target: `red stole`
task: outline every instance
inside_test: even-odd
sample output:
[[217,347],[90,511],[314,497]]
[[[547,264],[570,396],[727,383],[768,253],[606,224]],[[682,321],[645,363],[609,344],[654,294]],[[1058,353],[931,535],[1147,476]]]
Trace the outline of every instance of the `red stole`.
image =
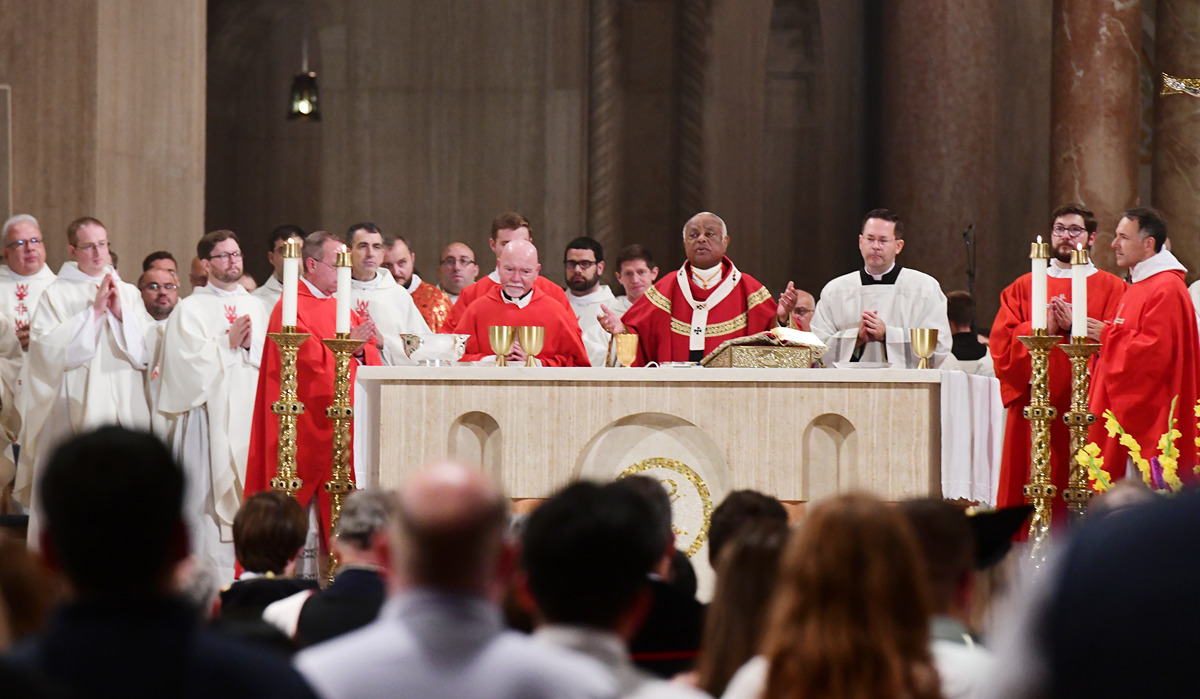
[[[457,301],[453,305],[442,332],[458,332],[457,327],[468,307],[476,300],[489,295],[495,289],[499,289],[499,284],[488,276],[463,289]],[[539,276],[535,279],[534,288],[540,290],[551,299],[559,302],[563,308],[573,315],[573,311],[563,289],[544,277]]]
[[544,366],[590,366],[578,323],[572,311],[566,310],[536,286],[532,292],[533,296],[524,309],[502,300],[500,286],[495,284],[488,295],[476,300],[463,316],[456,332],[470,335],[462,361],[476,361],[495,354],[490,347],[488,329],[493,326],[541,326],[546,328],[544,346],[538,357]]
[[[622,321],[629,331],[639,335],[637,366],[654,362],[688,361],[692,310],[678,283],[676,274],[669,274],[660,280],[626,311]],[[728,296],[708,311],[704,348],[706,355],[726,340],[766,331],[775,325],[774,320],[778,309],[768,290],[750,275],[741,272],[741,278]],[[691,280],[691,264],[685,262],[684,271],[694,300],[701,302],[708,298],[719,283],[708,289],[702,289]],[[722,260],[722,282],[732,273],[733,265],[727,257]]]
[[[324,411],[333,401],[335,366],[334,355],[320,340],[334,336],[336,300],[332,297],[321,299],[315,297],[304,283],[299,283],[297,303],[297,332],[312,334],[300,347],[297,357],[297,396],[305,406],[305,412],[297,419],[297,471],[304,484],[297,496],[299,503],[305,507],[317,495],[323,532],[327,540],[330,518],[330,499],[323,485],[330,480],[332,469],[332,423]],[[278,418],[271,410],[271,405],[278,399],[280,387],[280,354],[277,346],[268,338],[264,345],[251,434],[244,497],[268,489],[277,469]],[[281,328],[281,301],[271,314],[267,332],[279,332]],[[378,365],[382,362],[372,339],[365,347],[367,365]],[[352,387],[358,361],[352,360],[350,366]],[[361,322],[360,316],[352,310],[351,321],[354,327]]]
[[426,282],[422,281],[411,295],[414,303],[431,331],[435,333],[449,332],[445,328],[452,306],[448,296],[441,290]]
[[[999,309],[992,328],[989,345],[1007,414],[997,507],[1006,507],[1024,504],[1023,486],[1028,482],[1031,456],[1031,437],[1029,421],[1024,418],[1023,410],[1030,402],[1031,359],[1028,350],[1017,338],[1031,333],[1031,275],[1025,273],[1002,292]],[[1068,484],[1069,432],[1061,417],[1070,408],[1071,368],[1067,354],[1055,348],[1049,355],[1049,391],[1051,403],[1057,408],[1059,417],[1051,422],[1051,476],[1061,495]],[[1107,272],[1099,271],[1088,277],[1088,317],[1104,321],[1112,320],[1127,286],[1123,280]],[[1048,277],[1048,298],[1064,295],[1067,301],[1071,300],[1071,278]],[[1053,502],[1055,521],[1062,522],[1065,515],[1065,501],[1057,496]]]

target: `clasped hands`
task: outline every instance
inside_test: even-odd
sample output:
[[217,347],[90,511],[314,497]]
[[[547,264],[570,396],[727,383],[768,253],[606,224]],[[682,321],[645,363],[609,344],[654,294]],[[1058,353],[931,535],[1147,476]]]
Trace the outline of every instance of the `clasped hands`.
[[[1066,301],[1065,295],[1059,295],[1051,298],[1048,305],[1047,322],[1047,333],[1051,335],[1066,334],[1071,334],[1073,321],[1072,316],[1072,304]],[[1101,334],[1105,326],[1104,322],[1088,317],[1086,338],[1099,343]]]
[[236,318],[227,331],[229,338],[229,345],[231,349],[241,347],[249,349],[252,341],[251,317],[247,314]]
[[886,325],[876,311],[864,311],[861,316],[860,324],[858,330],[856,340],[856,347],[865,345],[866,343],[874,341],[884,341],[886,337]]
[[106,274],[100,283],[98,291],[93,303],[94,316],[99,319],[106,311],[111,312],[118,321],[123,320],[119,292],[112,274]]

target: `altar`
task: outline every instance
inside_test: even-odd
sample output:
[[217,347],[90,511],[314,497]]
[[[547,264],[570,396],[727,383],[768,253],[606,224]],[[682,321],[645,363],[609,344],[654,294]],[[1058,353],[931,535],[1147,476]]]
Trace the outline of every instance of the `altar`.
[[548,368],[452,366],[448,367],[361,367],[357,372],[355,431],[356,478],[360,486],[394,487],[428,461],[449,455],[483,466],[514,500],[544,498],[575,478],[609,481],[633,473],[644,473],[662,481],[674,500],[678,547],[694,555],[702,549],[712,508],[733,489],[756,489],[793,505],[848,491],[865,491],[888,501],[931,495],[993,503],[1003,421],[997,380],[950,371],[881,369]]

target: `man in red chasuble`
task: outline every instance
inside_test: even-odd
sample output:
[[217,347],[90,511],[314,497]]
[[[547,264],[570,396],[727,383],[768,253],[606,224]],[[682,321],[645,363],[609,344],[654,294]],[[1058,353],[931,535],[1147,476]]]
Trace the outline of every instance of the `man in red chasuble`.
[[[490,346],[488,331],[491,326],[541,326],[545,328],[544,346],[536,359],[541,366],[590,366],[577,321],[572,311],[565,309],[536,285],[540,268],[536,249],[528,240],[514,240],[502,248],[498,262],[499,284],[474,301],[460,320],[456,332],[470,335],[462,361],[476,361],[495,355]],[[524,363],[528,354],[515,339],[512,349],[506,357],[510,364]]]
[[[1029,479],[1031,440],[1029,420],[1024,418],[1023,410],[1030,402],[1031,359],[1028,349],[1016,338],[1032,334],[1031,316],[1032,276],[1027,272],[1005,289],[1000,296],[1000,306],[991,331],[989,346],[1007,415],[996,507],[1009,507],[1024,504],[1023,487]],[[1061,335],[1069,343],[1071,333],[1071,275],[1070,254],[1080,243],[1090,250],[1096,239],[1097,222],[1092,212],[1077,204],[1067,204],[1053,211],[1050,235],[1052,255],[1047,282],[1049,305],[1047,315],[1048,333]],[[1089,261],[1087,272],[1088,335],[1097,341],[1104,324],[1112,320],[1126,288],[1125,282],[1112,274],[1099,270]],[[1071,396],[1071,366],[1066,353],[1056,349],[1049,356],[1049,398],[1061,418],[1069,409]],[[1068,487],[1070,444],[1068,427],[1059,418],[1051,422],[1051,477],[1060,494]],[[1057,514],[1065,511],[1065,501],[1058,497],[1054,500],[1055,520],[1064,521]]]
[[1197,420],[1194,411],[1200,390],[1200,339],[1194,307],[1184,282],[1186,270],[1164,245],[1168,229],[1160,213],[1147,207],[1128,210],[1118,224],[1112,245],[1118,266],[1130,269],[1130,283],[1113,318],[1100,335],[1102,346],[1091,386],[1090,409],[1098,417],[1088,436],[1101,448],[1105,469],[1117,479],[1125,473],[1129,450],[1106,430],[1103,412],[1111,409],[1123,429],[1138,442],[1145,460],[1159,456],[1158,441],[1167,430],[1172,400],[1176,400],[1173,416],[1175,429],[1181,432],[1174,445],[1179,449],[1178,476],[1184,483],[1195,483]]
[[692,217],[682,231],[687,262],[675,273],[669,274],[652,286],[619,318],[609,310],[600,317],[601,326],[613,334],[628,332],[638,334],[638,355],[634,365],[644,365],[650,362],[697,362],[726,340],[755,334],[779,326],[788,326],[798,294],[790,281],[777,304],[763,285],[752,277],[739,271],[725,254],[730,241],[725,222],[713,213],[703,212]]

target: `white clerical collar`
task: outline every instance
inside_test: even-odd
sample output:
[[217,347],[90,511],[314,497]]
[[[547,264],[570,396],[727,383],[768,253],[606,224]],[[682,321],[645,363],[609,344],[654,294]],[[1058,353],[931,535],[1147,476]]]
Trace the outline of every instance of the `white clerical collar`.
[[415,293],[422,281],[418,274],[414,272],[412,276],[408,285],[403,287],[411,294]]
[[613,298],[611,291],[607,286],[599,284],[594,290],[581,296],[568,292],[568,299],[572,307],[585,307],[592,304],[604,302]]
[[300,277],[300,281],[304,283],[308,288],[311,293],[317,298],[321,299],[330,298],[324,294],[307,280],[303,277]]
[[266,288],[273,291],[282,291],[282,281],[271,274],[263,286]]
[[499,283],[498,269],[489,273],[488,278],[497,283]]
[[352,278],[351,282],[353,290],[365,291],[385,288],[395,285],[394,279],[389,271],[385,269],[378,269],[374,278],[366,281],[362,281]]
[[106,266],[102,272],[96,277],[88,275],[79,269],[77,262],[72,260],[64,263],[60,269],[59,276],[69,281],[85,281],[99,284],[107,274],[112,274],[116,280],[120,281],[119,273],[110,266]]
[[1137,283],[1162,272],[1174,270],[1187,272],[1186,268],[1177,260],[1170,251],[1164,247],[1158,253],[1138,263],[1130,269],[1130,282]]
[[13,280],[17,282],[27,282],[33,280],[44,278],[48,276],[54,276],[48,265],[43,264],[41,268],[32,275],[27,276],[18,274],[10,268],[8,268],[8,276]]
[[705,269],[699,269],[693,265],[691,268],[690,278],[698,287],[705,288],[720,280],[722,263],[718,262],[715,266]]
[[231,297],[249,294],[240,284],[235,284],[233,290],[227,291],[215,286],[211,284],[206,284],[205,286],[194,289],[192,293],[204,293],[211,294],[215,296],[226,297]]
[[502,290],[501,291],[501,296],[503,301],[508,304],[515,305],[519,308],[523,309],[528,306],[532,298],[533,290],[531,287],[530,291],[518,299],[513,299]]
[[886,270],[882,273],[877,275],[869,272],[864,266],[864,271],[867,275],[871,277],[876,281],[880,281],[891,272],[895,267],[895,262],[893,261],[892,265]]
[[[1071,278],[1073,265],[1059,266],[1056,259],[1048,266],[1047,273],[1049,277],[1067,279]],[[1090,276],[1099,271],[1090,260],[1086,266],[1086,276]]]

